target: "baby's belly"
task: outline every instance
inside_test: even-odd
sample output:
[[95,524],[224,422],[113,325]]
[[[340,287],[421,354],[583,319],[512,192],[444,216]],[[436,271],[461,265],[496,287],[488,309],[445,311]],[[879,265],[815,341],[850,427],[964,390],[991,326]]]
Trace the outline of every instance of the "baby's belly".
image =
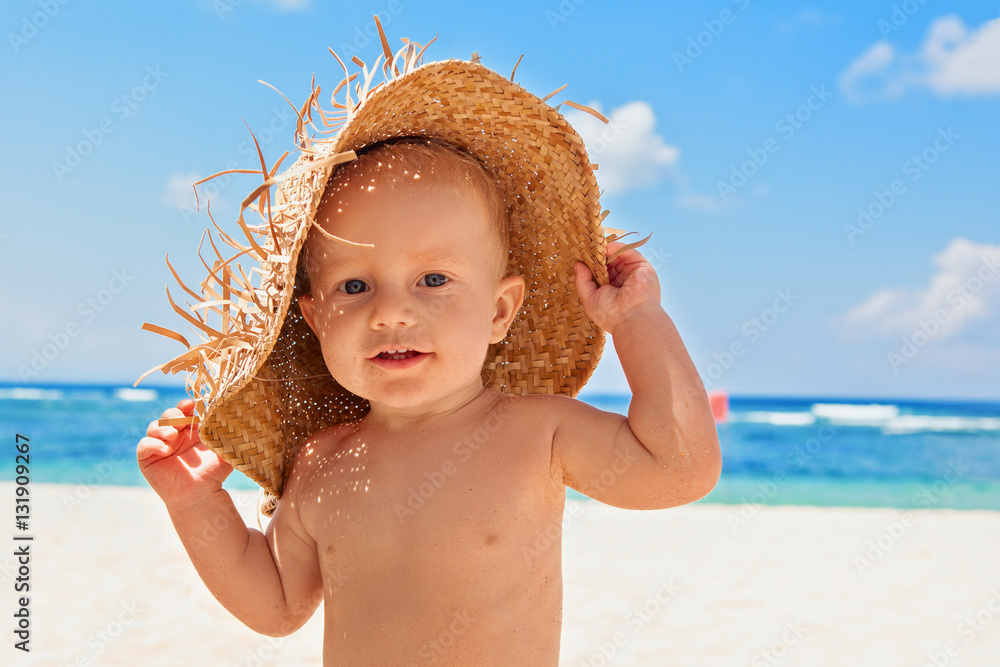
[[562,498],[554,498],[543,488],[507,484],[474,490],[456,483],[452,488],[440,487],[421,503],[406,494],[390,494],[388,502],[342,509],[319,546],[324,579],[325,651],[327,664],[388,665],[557,665],[562,607],[561,554]]
[[[324,664],[370,666],[432,665],[491,666],[526,665],[556,667],[558,662],[562,604],[561,578],[558,566],[551,568],[551,558],[531,579],[509,579],[501,572],[480,571],[474,578],[467,575],[475,568],[466,566],[466,572],[458,573],[438,568],[436,585],[427,581],[432,575],[431,571],[394,573],[369,586],[349,586],[329,592],[324,605],[325,623]],[[421,582],[415,585],[406,575],[411,573]]]

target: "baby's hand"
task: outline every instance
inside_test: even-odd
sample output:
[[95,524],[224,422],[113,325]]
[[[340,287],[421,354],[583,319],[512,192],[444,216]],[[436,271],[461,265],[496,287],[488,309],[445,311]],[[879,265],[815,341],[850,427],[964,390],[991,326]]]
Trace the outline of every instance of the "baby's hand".
[[[657,276],[651,264],[634,248],[623,252],[607,265],[609,284],[598,287],[589,268],[582,261],[575,264],[576,289],[586,313],[597,325],[613,335],[614,329],[632,316],[647,309],[660,309],[660,288]],[[625,244],[618,242],[607,244],[607,256],[611,255]]]
[[[153,420],[147,430],[147,436],[140,440],[137,447],[137,458],[140,470],[148,482],[170,510],[177,510],[192,506],[205,499],[222,487],[222,483],[234,469],[220,457],[201,443],[196,427],[186,426],[178,428],[171,426],[160,426]],[[194,400],[185,399],[163,413],[162,418],[189,417],[193,414]]]

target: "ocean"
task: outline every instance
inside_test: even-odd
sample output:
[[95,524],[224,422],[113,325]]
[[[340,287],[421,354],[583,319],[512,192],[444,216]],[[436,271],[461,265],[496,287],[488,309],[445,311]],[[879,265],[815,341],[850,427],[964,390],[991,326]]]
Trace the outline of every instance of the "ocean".
[[[723,475],[714,491],[699,502],[747,505],[795,505],[975,509],[1000,510],[1000,403],[864,399],[744,397],[731,396],[728,420],[718,425],[723,457]],[[31,439],[31,481],[78,485],[80,494],[93,485],[147,486],[135,462],[135,446],[149,422],[186,395],[182,389],[170,387],[133,388],[113,385],[56,385],[27,387],[0,383],[0,433],[13,444],[18,433]],[[598,408],[626,414],[629,400],[628,395],[592,395],[584,400]],[[0,457],[0,480],[13,481],[15,474],[14,448],[9,446],[7,456]],[[237,472],[224,485],[232,489],[257,489],[256,485]],[[586,498],[571,489],[569,497]]]

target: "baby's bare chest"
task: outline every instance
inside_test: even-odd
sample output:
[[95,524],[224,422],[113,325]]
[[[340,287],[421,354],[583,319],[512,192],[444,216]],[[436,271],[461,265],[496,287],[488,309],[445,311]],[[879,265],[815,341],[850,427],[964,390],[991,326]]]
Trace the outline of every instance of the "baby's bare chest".
[[310,507],[303,512],[318,544],[321,566],[330,587],[349,586],[351,581],[369,581],[377,572],[385,581],[404,573],[417,579],[447,570],[455,582],[481,578],[484,572],[531,569],[523,553],[561,521],[565,491],[551,478],[551,435],[530,427],[487,423],[430,437],[421,434],[377,442],[359,435],[348,438],[328,456],[305,488]]

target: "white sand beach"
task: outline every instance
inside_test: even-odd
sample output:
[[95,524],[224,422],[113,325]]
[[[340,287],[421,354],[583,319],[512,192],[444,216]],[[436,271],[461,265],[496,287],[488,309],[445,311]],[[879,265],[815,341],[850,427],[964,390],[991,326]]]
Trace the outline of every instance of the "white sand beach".
[[[564,615],[561,666],[782,665],[960,666],[1000,664],[1000,512],[930,510],[909,514],[893,509],[762,507],[738,526],[739,506],[699,505],[654,512],[629,512],[594,503],[569,500],[564,525]],[[0,664],[14,666],[165,665],[321,665],[322,622],[319,613],[295,635],[275,640],[248,631],[215,602],[191,567],[158,499],[147,489],[33,484],[31,531],[31,653],[14,650],[12,629],[5,630]],[[18,573],[11,525],[0,562],[2,613],[10,629],[16,604],[13,588]],[[256,494],[240,492],[237,503],[252,517]],[[2,483],[0,497],[13,507],[13,484]]]

